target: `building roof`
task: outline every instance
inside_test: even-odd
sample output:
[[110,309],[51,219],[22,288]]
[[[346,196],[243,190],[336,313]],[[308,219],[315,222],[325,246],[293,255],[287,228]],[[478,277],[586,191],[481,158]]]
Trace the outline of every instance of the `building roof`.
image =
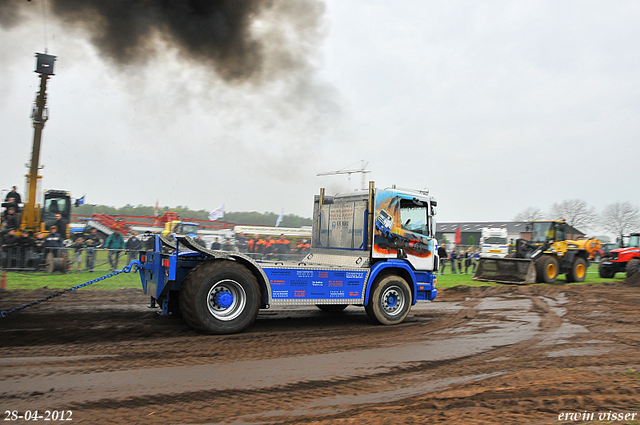
[[[530,222],[500,221],[485,221],[483,222],[436,222],[436,232],[441,233],[454,233],[458,227],[461,232],[481,232],[481,229],[485,227],[502,227],[507,229],[508,234],[516,234],[531,231]],[[584,233],[568,225],[568,233],[585,235]]]

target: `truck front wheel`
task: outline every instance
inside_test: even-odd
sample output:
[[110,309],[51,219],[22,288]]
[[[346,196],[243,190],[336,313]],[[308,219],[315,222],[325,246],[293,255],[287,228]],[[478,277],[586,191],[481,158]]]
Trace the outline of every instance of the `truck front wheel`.
[[183,282],[179,299],[181,312],[188,325],[197,331],[208,334],[228,334],[240,332],[248,327],[254,321],[259,309],[260,295],[259,287],[255,277],[246,267],[232,261],[208,261],[197,266],[186,276]]
[[402,277],[395,275],[389,275],[373,283],[371,290],[369,301],[365,308],[366,313],[375,324],[392,325],[401,323],[405,319],[409,312],[411,304],[411,293],[409,285]]

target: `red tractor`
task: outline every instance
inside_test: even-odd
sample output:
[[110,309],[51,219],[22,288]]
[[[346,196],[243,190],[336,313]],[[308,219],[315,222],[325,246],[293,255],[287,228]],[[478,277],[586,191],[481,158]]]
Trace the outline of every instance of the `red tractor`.
[[628,238],[628,243],[623,247],[609,251],[599,264],[599,273],[601,278],[613,278],[617,272],[626,272],[628,278],[640,271],[640,233],[631,233]]

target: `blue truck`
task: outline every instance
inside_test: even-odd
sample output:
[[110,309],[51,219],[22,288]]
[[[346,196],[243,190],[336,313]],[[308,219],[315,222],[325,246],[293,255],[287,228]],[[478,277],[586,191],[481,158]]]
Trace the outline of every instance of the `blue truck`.
[[[200,246],[188,235],[176,234],[173,241],[156,234],[152,248],[140,254],[140,275],[144,292],[150,296],[152,306],[160,305],[163,314],[180,314],[191,328],[206,334],[227,334],[241,332],[252,324],[260,309],[289,305],[314,305],[326,312],[339,312],[349,305],[362,306],[373,323],[385,325],[393,325],[403,322],[415,302],[433,301],[437,294],[435,273],[439,264],[435,231],[436,200],[427,192],[395,188],[376,189],[371,181],[368,190],[343,195],[325,196],[323,188],[314,200],[311,250],[296,262],[258,261],[243,254],[209,250]],[[375,223],[383,219],[386,226],[383,231]]]

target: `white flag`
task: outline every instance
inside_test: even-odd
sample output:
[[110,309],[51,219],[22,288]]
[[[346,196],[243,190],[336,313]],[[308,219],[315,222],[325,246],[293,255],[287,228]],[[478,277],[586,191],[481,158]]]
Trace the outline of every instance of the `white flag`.
[[275,226],[276,227],[278,227],[281,222],[282,222],[283,218],[283,212],[284,210],[282,209],[280,214],[278,218],[277,219]]
[[210,212],[209,216],[208,216],[210,221],[214,221],[220,218],[224,217],[224,204]]

